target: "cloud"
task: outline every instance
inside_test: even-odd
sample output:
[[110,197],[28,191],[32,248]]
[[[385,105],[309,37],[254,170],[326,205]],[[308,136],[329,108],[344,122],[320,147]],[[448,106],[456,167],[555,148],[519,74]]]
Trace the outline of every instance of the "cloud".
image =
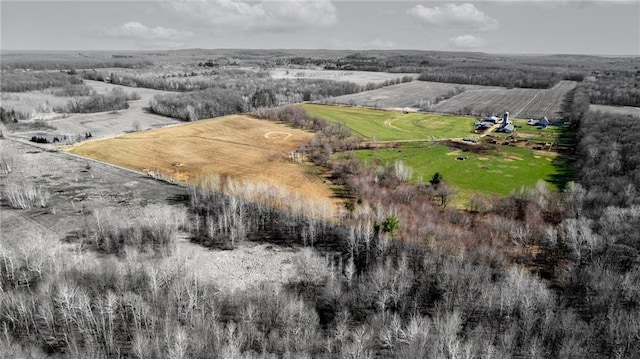
[[417,5],[409,10],[408,13],[418,18],[424,24],[428,26],[433,26],[480,31],[494,30],[499,28],[499,22],[486,14],[477,8],[473,4],[467,3],[458,5],[453,3],[448,3],[441,6],[436,6],[431,8],[421,5]]
[[475,49],[481,47],[485,45],[485,41],[482,39],[473,35],[465,34],[466,35],[461,35],[450,38],[449,41],[450,45],[458,49]]
[[233,0],[197,0],[193,1],[183,0],[183,1],[163,3],[168,9],[193,23],[197,23],[201,26],[219,32],[245,31],[288,32],[329,27],[337,23],[337,10],[330,0],[296,0],[248,2]]
[[192,37],[193,33],[160,26],[151,28],[138,22],[129,22],[113,27],[100,29],[100,35],[104,37],[130,40],[134,41],[138,47],[145,48],[175,48],[182,47],[188,39]]

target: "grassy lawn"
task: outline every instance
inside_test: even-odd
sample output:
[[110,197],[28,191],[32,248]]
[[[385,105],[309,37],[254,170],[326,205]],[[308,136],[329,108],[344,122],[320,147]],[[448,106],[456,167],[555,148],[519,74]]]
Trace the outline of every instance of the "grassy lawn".
[[549,126],[544,129],[538,129],[537,126],[531,126],[527,124],[527,120],[523,119],[513,119],[512,121],[516,129],[516,133],[515,131],[517,137],[525,138],[531,141],[547,143],[556,142],[564,129],[563,127],[555,126]]
[[[552,164],[553,157],[527,149],[521,149],[508,146],[502,146],[497,150],[490,153],[480,154],[464,152],[441,145],[433,145],[413,143],[407,143],[396,149],[381,149],[356,151],[356,157],[373,164],[378,163],[382,164],[393,163],[397,158],[414,169],[413,179],[417,180],[421,178],[426,182],[437,172],[441,174],[445,181],[457,189],[457,203],[464,204],[472,193],[477,192],[488,194],[508,195],[512,190],[521,188],[534,186],[539,179],[547,179],[557,171]],[[466,159],[458,161],[458,157]]]
[[307,104],[299,105],[312,116],[322,118],[332,122],[342,123],[351,129],[355,133],[367,139],[385,141],[423,139],[430,140],[432,136],[436,139],[459,138],[472,135],[473,125],[476,119],[471,117],[424,113],[410,113],[406,114],[400,111],[377,110],[364,108]]
[[[466,152],[440,144],[432,145],[430,141],[423,142],[404,142],[399,148],[364,150],[356,151],[357,158],[374,165],[383,165],[399,159],[414,170],[413,179],[427,181],[438,171],[447,183],[454,187],[457,193],[453,203],[457,206],[465,206],[473,193],[504,196],[522,187],[533,187],[538,180],[547,180],[553,188],[552,180],[562,171],[553,164],[556,154],[552,153],[508,146],[500,146],[493,150],[481,153]],[[472,117],[454,116],[426,113],[412,113],[406,114],[400,111],[390,111],[351,107],[305,104],[300,106],[310,114],[333,122],[342,123],[364,138],[385,141],[395,141],[425,139],[445,139],[471,136],[476,119]],[[543,131],[527,124],[525,119],[515,119],[514,123],[523,138],[538,139],[542,142],[556,142],[563,128],[551,126]],[[507,134],[494,133],[501,138]]]

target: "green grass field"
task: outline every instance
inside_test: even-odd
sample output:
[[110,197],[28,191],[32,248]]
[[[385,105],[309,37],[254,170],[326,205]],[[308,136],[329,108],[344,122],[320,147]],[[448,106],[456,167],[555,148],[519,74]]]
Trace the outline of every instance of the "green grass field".
[[[392,163],[398,159],[414,169],[413,179],[417,180],[421,179],[426,182],[437,172],[441,174],[446,182],[455,187],[458,193],[456,197],[463,203],[473,192],[488,194],[507,195],[513,190],[523,187],[533,187],[539,179],[548,179],[557,172],[552,163],[554,157],[541,155],[531,150],[505,146],[486,154],[480,154],[453,149],[443,145],[434,145],[414,143],[408,143],[394,149],[380,149],[356,151],[356,156],[362,160],[372,164],[381,164]],[[465,160],[456,159],[460,157]]]
[[[448,184],[454,187],[457,193],[453,202],[457,206],[465,207],[473,193],[504,196],[523,187],[533,187],[540,180],[548,180],[550,187],[553,177],[558,175],[560,170],[554,166],[555,153],[541,152],[509,146],[499,146],[481,153],[465,152],[439,143],[433,144],[429,141],[421,142],[405,142],[396,148],[362,150],[354,152],[358,158],[372,165],[386,165],[399,159],[414,170],[413,179],[427,182],[436,172],[440,173]],[[364,108],[305,104],[300,106],[310,114],[333,122],[342,123],[364,138],[385,141],[395,141],[427,139],[447,139],[471,136],[475,118],[425,113],[413,113],[407,114],[397,111],[374,110]],[[546,142],[556,142],[561,129],[557,127],[550,127],[542,131],[526,124],[526,120],[516,119],[514,123],[522,135],[529,137],[540,137]],[[499,137],[508,135],[495,133]]]
[[299,105],[312,116],[322,118],[332,122],[341,123],[350,128],[355,133],[367,139],[384,141],[405,140],[416,140],[421,139],[430,140],[432,136],[436,139],[461,138],[472,135],[475,119],[471,117],[424,113],[410,113],[406,114],[400,111],[377,110],[357,107],[332,106],[311,104]]

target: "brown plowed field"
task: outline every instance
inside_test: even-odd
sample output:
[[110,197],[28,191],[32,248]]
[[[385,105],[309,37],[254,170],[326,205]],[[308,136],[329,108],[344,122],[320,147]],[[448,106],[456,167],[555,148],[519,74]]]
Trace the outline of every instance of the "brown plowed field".
[[462,113],[466,109],[470,109],[474,112],[490,112],[499,115],[508,110],[512,118],[539,118],[546,116],[551,120],[558,119],[562,103],[566,94],[576,86],[576,82],[570,81],[561,81],[551,89],[524,89],[520,88],[508,89],[497,89],[493,88],[481,89],[472,89],[441,102],[434,106],[434,111],[446,113]]
[[388,86],[373,90],[335,97],[327,100],[330,103],[382,108],[418,108],[421,100],[427,99],[433,102],[437,97],[446,96],[451,92],[455,92],[457,88],[465,89],[465,91],[477,89],[502,89],[498,87],[494,87],[435,82],[419,81],[413,81],[411,82]]
[[287,161],[287,153],[296,149],[303,143],[310,141],[314,134],[269,121],[256,119],[245,115],[233,115],[165,128],[130,134],[108,139],[85,142],[69,148],[70,152],[102,161],[148,173],[162,174],[180,182],[196,182],[211,175],[225,175],[243,181],[255,183],[266,183],[287,188],[294,192],[306,197],[327,199],[333,197],[333,191],[316,175],[311,179],[304,166]]

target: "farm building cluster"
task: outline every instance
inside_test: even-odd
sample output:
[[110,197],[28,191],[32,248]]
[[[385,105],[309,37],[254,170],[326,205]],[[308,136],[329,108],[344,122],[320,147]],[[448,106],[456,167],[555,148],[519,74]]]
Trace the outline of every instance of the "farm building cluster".
[[482,121],[475,123],[477,133],[478,132],[483,132],[496,125],[497,124],[501,124],[496,130],[497,132],[512,133],[515,129],[513,124],[509,118],[509,112],[505,112],[502,118],[499,118],[495,116],[489,116],[485,117]]
[[[476,128],[476,132],[484,132],[497,124],[501,125],[495,130],[496,132],[511,133],[515,132],[515,126],[509,118],[509,113],[507,110],[501,118],[492,115],[484,118],[482,120],[475,123]],[[560,126],[565,125],[563,121],[550,122],[546,116],[541,119],[530,119],[527,121],[527,125],[534,126],[541,130],[545,129],[549,126],[553,125],[556,126]]]

